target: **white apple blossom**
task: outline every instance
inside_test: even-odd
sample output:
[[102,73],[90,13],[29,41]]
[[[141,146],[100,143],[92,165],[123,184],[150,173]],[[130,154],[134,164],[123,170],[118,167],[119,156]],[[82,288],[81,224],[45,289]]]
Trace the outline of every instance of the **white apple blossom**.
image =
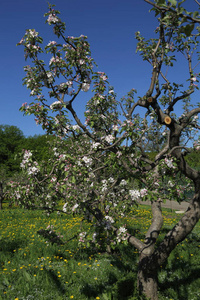
[[30,29],[28,30],[27,31],[27,32],[30,36],[34,38],[38,36],[38,32],[35,31],[35,29]]
[[109,135],[105,137],[106,142],[111,143],[114,141],[115,137],[111,135]]
[[67,203],[65,203],[63,207],[63,212],[67,212]]
[[166,165],[170,168],[175,168],[173,164],[173,160],[171,159],[165,158],[165,160],[164,160]]
[[98,142],[95,143],[95,141],[92,145],[92,148],[96,150],[101,144]]
[[82,159],[86,165],[87,167],[91,165],[93,161],[92,158],[90,158],[86,156],[85,155]]
[[55,41],[51,41],[46,45],[49,46],[56,45],[58,43]]
[[111,223],[114,223],[115,222],[112,217],[107,215],[106,217],[105,215],[105,219]]
[[120,186],[124,186],[127,185],[127,181],[123,179],[122,179],[120,183]]
[[62,106],[62,102],[60,101],[56,101],[54,102],[50,105],[50,109],[52,109],[52,110],[57,108],[61,108]]
[[29,167],[27,171],[28,175],[35,175],[39,172],[39,168],[35,165],[36,166]]
[[53,81],[53,76],[52,72],[46,72],[47,78],[48,83],[52,83]]
[[74,130],[79,130],[80,128],[80,126],[78,125],[73,125],[72,128]]
[[87,92],[90,88],[90,84],[88,83],[83,83],[82,86],[82,91]]
[[80,59],[79,62],[80,65],[82,65],[86,62],[85,61],[84,59]]
[[72,208],[73,213],[76,209],[77,207],[78,209],[79,204],[76,203]]
[[69,88],[71,88],[73,85],[73,81],[67,81],[66,83]]
[[129,190],[129,193],[133,201],[138,200],[139,200],[140,196],[140,194],[139,190]]
[[55,23],[59,21],[59,19],[54,15],[56,14],[49,14],[47,21],[50,26],[52,23]]

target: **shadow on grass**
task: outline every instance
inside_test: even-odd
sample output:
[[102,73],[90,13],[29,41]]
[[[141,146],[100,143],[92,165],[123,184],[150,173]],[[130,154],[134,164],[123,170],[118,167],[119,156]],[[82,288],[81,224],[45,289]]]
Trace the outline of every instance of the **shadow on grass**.
[[0,268],[5,266],[4,265],[5,261],[12,260],[13,256],[14,256],[16,251],[23,246],[23,247],[27,245],[27,241],[23,239],[12,240],[8,240],[2,239],[0,241]]
[[[176,248],[172,253],[168,263],[164,266],[163,266],[166,273],[166,279],[161,283],[159,283],[159,289],[162,295],[170,296],[174,299],[179,299],[184,300],[193,299],[195,300],[200,299],[200,291],[199,287],[200,283],[200,272],[199,249],[199,245],[200,239],[198,235],[191,233],[186,240],[188,244],[184,247]],[[191,255],[191,251],[194,253]]]
[[136,279],[134,274],[130,273],[125,277],[119,280],[114,274],[110,273],[107,280],[105,284],[101,284],[93,286],[91,284],[87,283],[81,291],[81,293],[85,295],[88,299],[92,298],[93,299],[97,297],[98,295],[103,294],[110,295],[108,296],[110,297],[105,299],[114,300],[127,300],[131,298],[136,292]]
[[[200,293],[198,298],[189,298],[189,296],[192,296],[190,291],[189,290],[190,285],[196,281],[198,279],[200,279],[200,268],[195,269],[185,270],[186,274],[187,273],[189,272],[189,276],[186,275],[184,278],[177,278],[173,280],[166,280],[164,283],[160,284],[159,285],[159,289],[162,295],[163,294],[169,295],[168,293],[168,289],[173,290],[173,294],[177,294],[177,298],[173,298],[176,299],[186,300],[191,299],[200,299]],[[196,288],[197,293],[199,289],[200,288]],[[198,285],[199,287],[199,282]]]
[[[88,258],[92,255],[94,257],[99,258],[99,254],[102,258],[108,259],[108,264],[113,264],[113,270],[109,269],[105,270],[107,275],[104,284],[94,284],[89,283],[85,284],[81,291],[88,299],[93,299],[101,294],[106,295],[104,299],[115,300],[127,300],[131,297],[137,293],[136,288],[137,278],[137,274],[136,270],[137,266],[137,261],[138,257],[136,253],[134,253],[133,248],[129,246],[122,245],[111,254],[103,252],[102,253],[94,249],[92,252],[91,248],[89,249],[83,249],[79,250],[76,254],[75,259],[80,261],[82,259],[84,260]],[[119,272],[115,273],[116,269],[120,270],[120,277],[118,276]]]
[[41,229],[42,230],[37,231],[37,233],[53,244],[55,243],[59,245],[62,245],[66,243],[63,241],[62,240],[56,233],[57,232],[53,231]]
[[45,267],[44,269],[48,275],[50,279],[55,285],[60,294],[65,295],[66,291],[66,290],[62,283],[59,279],[56,272],[53,270],[52,269],[48,270]]

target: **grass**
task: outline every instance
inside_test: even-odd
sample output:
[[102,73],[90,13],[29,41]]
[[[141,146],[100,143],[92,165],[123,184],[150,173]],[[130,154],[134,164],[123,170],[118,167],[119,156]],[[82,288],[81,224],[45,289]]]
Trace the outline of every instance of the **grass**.
[[[0,210],[0,299],[18,300],[45,299],[75,299],[79,300],[92,299],[111,300],[138,299],[136,288],[138,253],[134,248],[121,244],[115,253],[111,255],[82,247],[78,247],[76,236],[80,226],[80,218],[71,216],[62,216],[55,213],[49,216],[40,211],[32,211],[16,208]],[[199,254],[200,246],[199,223],[191,235],[183,242],[177,246],[174,252],[170,255],[168,263],[162,267],[159,273],[159,299],[170,299],[195,300],[200,299],[200,259]],[[133,211],[135,212],[123,221],[130,231],[141,238],[151,222],[151,213],[148,207],[143,206]],[[164,234],[180,217],[168,210],[164,210]],[[50,235],[46,228],[53,229]],[[91,224],[82,225],[89,228]]]

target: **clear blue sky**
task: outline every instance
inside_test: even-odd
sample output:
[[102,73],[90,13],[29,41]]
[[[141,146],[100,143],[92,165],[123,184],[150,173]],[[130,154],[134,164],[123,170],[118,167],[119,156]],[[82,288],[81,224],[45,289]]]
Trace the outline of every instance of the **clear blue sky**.
[[[56,8],[61,12],[61,19],[66,22],[67,27],[67,31],[66,35],[80,36],[82,34],[87,35],[92,49],[92,55],[99,67],[99,71],[104,71],[108,75],[110,83],[114,88],[118,95],[118,100],[132,88],[138,89],[138,95],[143,95],[149,87],[150,79],[150,70],[148,64],[143,62],[140,56],[135,54],[136,42],[134,35],[135,31],[140,31],[144,36],[149,38],[156,26],[156,20],[153,12],[149,13],[150,6],[142,0],[103,0],[99,1],[91,0],[78,0],[74,1],[62,0],[54,0],[52,3],[56,4]],[[8,0],[1,2],[0,23],[0,27],[1,45],[0,49],[1,71],[1,86],[0,101],[1,105],[0,114],[0,124],[14,125],[20,128],[26,136],[37,134],[43,134],[41,127],[36,125],[33,116],[24,116],[19,110],[22,103],[32,100],[29,96],[30,92],[22,84],[22,79],[25,75],[23,69],[24,65],[29,64],[24,59],[23,46],[15,47],[24,34],[26,29],[36,29],[48,44],[49,40],[54,40],[51,27],[46,24],[43,15],[48,9],[47,1],[43,0]],[[79,101],[78,106],[79,110],[83,110],[87,100],[86,94]],[[191,0],[191,10],[197,10],[197,5]],[[174,75],[180,76],[182,70],[178,70]]]

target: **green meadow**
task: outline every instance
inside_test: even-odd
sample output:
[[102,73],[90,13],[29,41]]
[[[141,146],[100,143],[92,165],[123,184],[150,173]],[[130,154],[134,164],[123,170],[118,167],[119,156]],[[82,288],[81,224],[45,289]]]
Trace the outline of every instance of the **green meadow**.
[[[77,233],[84,230],[93,230],[92,224],[84,224],[78,216],[59,215],[55,212],[48,217],[43,211],[34,211],[16,208],[6,208],[0,212],[0,299],[18,300],[71,299],[77,300],[94,299],[108,300],[139,299],[136,288],[138,254],[135,249],[122,243],[110,254],[103,251],[80,246],[77,240]],[[200,299],[200,228],[199,223],[191,235],[177,247],[170,256],[167,264],[161,267],[159,274],[159,299],[183,299],[194,300]],[[143,206],[137,208],[126,218],[119,221],[119,223],[125,223],[130,232],[141,238],[146,231],[151,221],[151,213],[150,208]],[[164,227],[160,238],[173,226],[180,216],[168,210],[164,210]]]

